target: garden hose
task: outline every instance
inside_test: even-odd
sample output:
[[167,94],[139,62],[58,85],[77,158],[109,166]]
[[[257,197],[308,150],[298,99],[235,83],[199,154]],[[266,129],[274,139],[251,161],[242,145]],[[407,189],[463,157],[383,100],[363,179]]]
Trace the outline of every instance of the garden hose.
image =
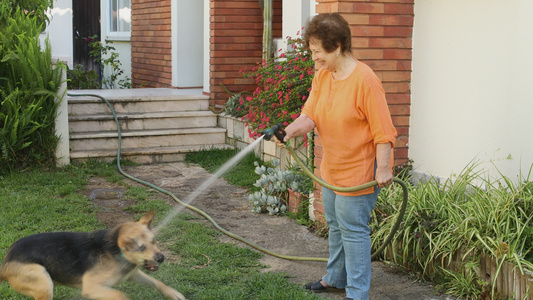
[[[179,204],[199,214],[212,223],[215,228],[224,234],[249,246],[259,251],[269,255],[283,259],[299,261],[318,261],[327,262],[328,258],[314,257],[305,257],[284,255],[277,253],[253,243],[244,238],[230,232],[218,225],[213,218],[203,211],[187,203],[182,201],[171,192],[155,185],[135,177],[127,173],[122,169],[120,161],[122,140],[120,124],[113,108],[109,101],[100,95],[92,94],[75,94],[67,93],[67,95],[76,97],[83,96],[95,97],[100,99],[105,102],[111,111],[117,127],[118,140],[117,159],[116,157],[118,171],[124,176],[132,180],[169,196],[175,200]],[[407,200],[407,188],[404,182],[396,178],[395,177],[394,181],[401,184],[404,194],[404,202],[396,223],[391,232],[382,245],[376,252],[372,254],[372,258],[378,255],[386,246],[389,243],[398,227],[405,211]],[[318,178],[312,174],[298,158],[293,149],[288,146],[287,148],[304,171],[316,181],[322,184]],[[361,186],[353,187],[354,190],[361,190],[378,184],[374,181]]]
[[[290,153],[294,159],[304,172],[316,182],[322,186],[334,191],[343,192],[353,192],[363,190],[377,185],[377,181],[375,180],[362,185],[351,187],[337,187],[329,184],[324,181],[311,172],[305,165],[298,157],[293,148],[287,143],[286,148]],[[376,258],[388,245],[391,241],[399,227],[403,219],[406,209],[408,202],[408,192],[406,183],[402,180],[394,176],[393,181],[397,183],[401,186],[403,194],[403,198],[402,205],[396,220],[389,234],[382,243],[381,246],[372,253],[371,258],[372,259]]]

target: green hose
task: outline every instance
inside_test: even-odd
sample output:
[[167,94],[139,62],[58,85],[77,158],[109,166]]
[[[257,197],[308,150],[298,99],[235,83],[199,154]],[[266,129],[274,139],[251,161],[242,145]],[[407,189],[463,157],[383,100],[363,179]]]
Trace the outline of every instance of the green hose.
[[[306,167],[304,163],[300,160],[298,156],[290,145],[290,143],[286,143],[286,147],[294,159],[297,163],[307,175],[320,185],[325,187],[331,190],[341,192],[353,192],[363,190],[377,185],[377,181],[372,181],[362,185],[351,187],[337,187],[329,184],[324,181],[318,177]],[[403,197],[402,206],[400,209],[399,214],[389,234],[385,239],[379,248],[371,255],[371,259],[376,258],[388,245],[391,241],[399,227],[403,219],[408,202],[408,191],[406,183],[402,180],[394,176],[393,181],[397,183],[401,186],[403,193]]]
[[[68,93],[68,96],[86,96],[97,97],[106,103],[111,111],[117,127],[118,138],[117,161],[117,166],[120,173],[124,176],[128,178],[151,188],[169,196],[174,199],[177,203],[199,214],[212,223],[215,228],[224,234],[232,238],[242,242],[251,247],[266,254],[283,259],[299,261],[318,261],[327,262],[328,258],[312,257],[304,257],[284,255],[273,252],[265,248],[251,242],[244,238],[230,232],[218,225],[215,220],[203,211],[189,204],[182,201],[171,192],[135,177],[127,173],[122,169],[120,161],[122,140],[120,124],[113,108],[107,99],[99,95],[93,94],[72,94]],[[380,248],[375,251],[372,255],[372,260],[388,245],[399,226],[404,215],[407,203],[407,188],[404,182],[397,178],[393,178],[395,182],[399,183],[402,187],[404,195],[404,199],[403,204],[396,222],[388,237],[384,241]],[[320,184],[324,185],[325,183],[308,170],[294,152],[294,151],[289,145],[287,148],[296,161],[308,175]],[[378,184],[374,181],[364,185],[348,188],[340,188],[344,191],[356,191],[368,188]],[[334,189],[336,187],[326,186],[328,188]]]

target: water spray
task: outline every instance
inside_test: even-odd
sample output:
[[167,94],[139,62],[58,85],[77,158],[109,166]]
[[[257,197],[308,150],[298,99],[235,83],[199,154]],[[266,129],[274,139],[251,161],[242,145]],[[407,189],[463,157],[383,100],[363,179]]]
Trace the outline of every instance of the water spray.
[[[215,180],[252,150],[263,138],[269,141],[274,135],[281,143],[286,135],[281,123],[276,125],[261,132],[262,136],[225,164],[209,179],[205,182],[192,193],[185,202],[176,197],[173,193],[155,185],[135,177],[127,173],[122,169],[120,161],[122,139],[120,126],[118,119],[112,106],[107,99],[99,95],[93,94],[69,94],[69,96],[86,96],[97,97],[107,104],[113,116],[117,127],[118,139],[117,159],[116,157],[118,171],[124,176],[130,179],[169,196],[183,207],[175,209],[156,227],[159,228],[165,225],[184,207],[189,209],[199,214],[208,220],[218,230],[224,234],[266,254],[283,259],[299,261],[318,261],[327,262],[328,258],[314,257],[305,257],[284,255],[273,252],[246,239],[230,232],[218,225],[213,218],[203,211],[189,204],[203,191],[209,187]],[[366,184],[349,188],[342,188],[329,185],[313,174],[298,157],[295,152],[290,143],[286,143],[286,147],[295,160],[306,174],[319,184],[329,189],[337,191],[346,192],[357,191],[377,185],[377,181],[373,181]],[[408,193],[406,184],[401,180],[395,177],[394,182],[400,184],[403,190],[403,203],[396,221],[388,237],[384,240],[382,244],[372,255],[372,259],[376,257],[391,241],[401,222],[406,209]]]

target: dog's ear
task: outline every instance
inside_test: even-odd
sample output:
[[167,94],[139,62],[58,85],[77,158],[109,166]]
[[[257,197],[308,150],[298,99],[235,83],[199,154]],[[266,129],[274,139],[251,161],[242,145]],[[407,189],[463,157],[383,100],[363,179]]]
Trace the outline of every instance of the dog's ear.
[[149,227],[151,227],[151,225],[153,221],[155,213],[152,209],[151,211],[150,211],[146,214],[139,220],[139,223],[143,224]]
[[135,239],[133,239],[128,237],[124,237],[119,239],[118,244],[119,248],[120,248],[125,251],[134,251],[139,247]]

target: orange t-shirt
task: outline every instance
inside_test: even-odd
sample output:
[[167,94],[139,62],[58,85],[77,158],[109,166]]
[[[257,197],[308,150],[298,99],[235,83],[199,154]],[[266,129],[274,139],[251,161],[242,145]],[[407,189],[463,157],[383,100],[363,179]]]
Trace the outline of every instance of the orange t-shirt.
[[[376,154],[376,143],[390,143],[394,148],[395,138],[397,133],[392,121],[381,82],[369,66],[356,60],[357,64],[353,72],[344,80],[334,80],[331,73],[324,69],[317,71],[313,80],[310,95],[301,112],[314,121],[323,146],[323,156],[320,168],[322,177],[326,182],[335,186],[348,187],[360,185],[374,180],[374,173]],[[342,195],[362,195],[372,193],[374,189],[370,188],[362,191],[346,193],[336,192]]]

